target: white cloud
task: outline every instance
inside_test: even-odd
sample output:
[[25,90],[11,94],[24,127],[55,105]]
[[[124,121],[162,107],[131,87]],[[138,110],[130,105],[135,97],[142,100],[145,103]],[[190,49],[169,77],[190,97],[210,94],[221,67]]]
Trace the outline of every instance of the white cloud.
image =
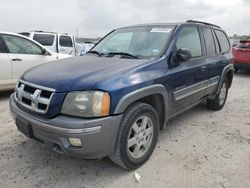
[[190,19],[204,20],[221,26],[226,30],[229,35],[235,34],[250,34],[250,13],[249,8],[250,4],[248,0],[236,0],[232,1],[226,0],[165,0],[125,0],[76,0],[72,1],[62,0],[43,0],[39,1],[29,0],[0,0],[0,30],[15,31],[13,32],[35,30],[50,30],[64,32],[75,34],[77,28],[81,37],[89,37],[102,36],[113,29],[119,27],[141,23],[158,22],[165,22],[184,21]]

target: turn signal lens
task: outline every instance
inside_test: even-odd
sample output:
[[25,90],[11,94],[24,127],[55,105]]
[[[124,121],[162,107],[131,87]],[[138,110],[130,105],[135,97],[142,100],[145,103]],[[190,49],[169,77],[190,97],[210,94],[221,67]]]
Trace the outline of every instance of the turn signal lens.
[[108,93],[104,93],[102,101],[101,115],[104,116],[108,115],[109,114],[110,104],[110,97]]

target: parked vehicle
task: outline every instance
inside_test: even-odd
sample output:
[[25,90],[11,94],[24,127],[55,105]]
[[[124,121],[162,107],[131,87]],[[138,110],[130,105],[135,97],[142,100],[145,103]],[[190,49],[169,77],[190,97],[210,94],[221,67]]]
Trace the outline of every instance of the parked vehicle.
[[95,44],[94,43],[86,42],[84,43],[77,43],[75,44],[77,53],[78,57],[79,56],[86,54],[91,48],[95,46]]
[[75,56],[76,54],[76,50],[74,37],[66,33],[60,33],[41,31],[33,31],[29,32],[23,32],[19,33],[32,39],[38,42],[53,52],[71,55]]
[[234,47],[233,48],[234,62],[235,72],[237,72],[239,70],[245,70],[250,72],[250,40],[243,40],[245,41],[240,41],[240,43]]
[[127,169],[135,169],[148,160],[155,148],[159,133],[170,119],[180,113],[206,100],[208,108],[215,110],[221,110],[225,104],[228,92],[233,79],[233,67],[232,56],[228,37],[220,27],[207,23],[189,20],[183,23],[161,24],[146,24],[116,29],[104,38],[86,55],[63,60],[34,68],[24,73],[17,85],[15,93],[10,96],[10,108],[18,129],[28,137],[37,139],[58,153],[64,153],[68,156],[87,158],[100,158],[108,156],[117,164]]
[[38,43],[28,38],[21,35],[16,34],[7,32],[0,32],[0,68],[1,66],[0,73],[0,91],[4,90],[13,89],[17,81],[24,71],[34,66],[44,63],[62,58],[70,57],[67,55],[53,53],[48,50]]

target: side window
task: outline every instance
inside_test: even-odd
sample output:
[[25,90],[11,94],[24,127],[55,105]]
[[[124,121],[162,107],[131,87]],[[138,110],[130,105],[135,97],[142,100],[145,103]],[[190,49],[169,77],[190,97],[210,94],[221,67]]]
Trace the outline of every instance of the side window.
[[197,57],[202,56],[202,52],[200,38],[198,30],[196,27],[184,27],[180,32],[177,40],[176,45],[177,50],[183,48],[190,50],[192,57]]
[[4,39],[7,46],[9,50],[9,53],[22,54],[27,54],[42,55],[43,53],[42,49],[39,46],[32,42],[26,39],[16,36],[4,35],[3,38]]
[[72,40],[70,36],[60,36],[59,42],[60,46],[65,47],[73,47],[73,45]]
[[202,29],[204,36],[205,42],[207,53],[208,56],[215,55],[216,53],[215,45],[211,29],[207,28],[202,28]]
[[215,30],[215,32],[220,44],[222,54],[223,53],[228,52],[230,49],[230,45],[228,40],[224,32],[217,30]]
[[217,54],[221,52],[220,48],[217,37],[216,36],[214,32],[215,31],[212,32],[215,44],[216,50],[216,52]]
[[41,44],[45,46],[52,46],[54,42],[55,35],[45,34],[34,34],[33,39]]

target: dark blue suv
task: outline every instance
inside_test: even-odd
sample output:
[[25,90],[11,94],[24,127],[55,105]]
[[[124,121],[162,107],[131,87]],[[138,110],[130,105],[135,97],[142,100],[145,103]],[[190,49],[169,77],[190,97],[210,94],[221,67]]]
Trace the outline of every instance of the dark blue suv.
[[139,25],[117,29],[111,32],[105,37],[87,54],[81,57],[76,57],[45,64],[32,68],[24,73],[17,84],[15,92],[10,99],[10,108],[17,127],[25,135],[47,145],[52,150],[72,157],[91,158],[102,158],[108,156],[117,164],[128,169],[135,169],[148,160],[156,145],[159,131],[165,126],[169,119],[186,110],[206,100],[208,108],[215,110],[219,110],[224,106],[233,78],[232,56],[228,37],[220,27],[208,23],[189,20],[183,23],[157,24],[151,24]]

